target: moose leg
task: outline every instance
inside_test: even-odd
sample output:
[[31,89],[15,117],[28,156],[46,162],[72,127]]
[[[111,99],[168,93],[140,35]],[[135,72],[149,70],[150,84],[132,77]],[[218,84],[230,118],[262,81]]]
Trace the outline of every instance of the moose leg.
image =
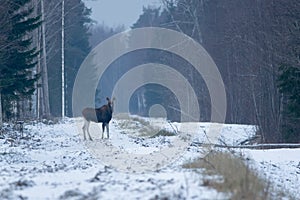
[[83,130],[84,140],[86,140],[86,120],[84,118],[84,124],[82,128]]
[[102,125],[102,140],[104,138],[104,134],[106,123],[103,122]]
[[[90,121],[87,121],[86,119],[85,123],[86,121],[85,126],[90,140],[92,141],[92,139],[90,135],[89,130]],[[85,136],[85,135],[84,134],[84,136]]]
[[106,124],[107,133],[108,139],[109,137],[109,123]]
[[85,126],[84,125],[82,129],[83,129],[84,140],[86,140],[86,139]]

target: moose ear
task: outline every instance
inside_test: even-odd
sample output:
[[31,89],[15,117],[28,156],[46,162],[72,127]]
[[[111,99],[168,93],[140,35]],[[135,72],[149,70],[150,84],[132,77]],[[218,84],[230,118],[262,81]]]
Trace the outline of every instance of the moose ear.
[[106,97],[106,100],[109,101],[110,101],[109,97]]

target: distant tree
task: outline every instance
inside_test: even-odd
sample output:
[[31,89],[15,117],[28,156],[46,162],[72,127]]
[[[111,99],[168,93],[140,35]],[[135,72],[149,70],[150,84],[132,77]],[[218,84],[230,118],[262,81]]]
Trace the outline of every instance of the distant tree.
[[282,98],[282,114],[281,131],[283,135],[284,141],[291,142],[300,142],[300,15],[299,10],[300,6],[300,2],[295,0],[289,0],[280,4],[278,11],[279,19],[284,25],[281,29],[280,36],[284,38],[285,44],[285,48],[281,49],[283,55],[281,61],[283,64],[279,67],[278,85]]
[[115,34],[119,33],[125,30],[125,28],[124,26],[120,26],[113,28],[108,26],[103,23],[102,24],[98,24],[96,23],[91,26],[89,30],[90,35],[89,39],[89,43],[92,48],[96,47],[97,45],[106,39],[110,37]]
[[295,67],[291,66],[283,65],[280,68],[280,74],[278,80],[280,92],[285,96],[285,100],[284,104],[285,108],[283,115],[283,120],[282,129],[284,140],[288,142],[300,142],[300,68]]
[[280,92],[287,95],[288,107],[288,112],[293,116],[296,118],[300,118],[300,68],[284,65],[283,64],[280,68],[280,73],[278,81],[279,83]]
[[136,23],[133,24],[132,28],[145,27],[159,27],[160,25],[159,21],[160,13],[160,8],[152,7],[143,7],[143,12],[139,17]]

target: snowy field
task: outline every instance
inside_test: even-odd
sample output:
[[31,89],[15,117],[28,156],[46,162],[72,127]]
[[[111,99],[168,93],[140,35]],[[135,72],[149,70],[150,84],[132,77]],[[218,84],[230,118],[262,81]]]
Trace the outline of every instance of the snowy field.
[[[220,193],[213,189],[205,186],[201,172],[194,170],[182,168],[182,164],[189,162],[194,158],[204,156],[203,148],[190,144],[197,143],[206,143],[215,139],[223,144],[236,145],[253,136],[255,132],[255,127],[243,125],[229,125],[217,126],[221,131],[221,135],[210,135],[212,128],[210,123],[170,123],[162,119],[143,119],[133,120],[114,118],[110,125],[110,139],[101,140],[101,131],[97,124],[91,124],[91,134],[94,141],[83,141],[82,127],[82,119],[66,119],[62,122],[56,124],[46,125],[42,123],[36,123],[26,124],[23,137],[17,137],[14,141],[8,140],[9,134],[0,137],[0,199],[118,199],[122,198],[131,199],[229,199],[228,194]],[[249,163],[264,177],[270,180],[275,188],[289,192],[300,199],[300,149],[278,149],[274,150],[239,150],[249,159]],[[166,130],[177,133],[173,136],[165,135],[159,130]],[[181,142],[184,138],[179,136],[182,131],[186,131],[185,142]],[[149,125],[157,129],[145,129]]]

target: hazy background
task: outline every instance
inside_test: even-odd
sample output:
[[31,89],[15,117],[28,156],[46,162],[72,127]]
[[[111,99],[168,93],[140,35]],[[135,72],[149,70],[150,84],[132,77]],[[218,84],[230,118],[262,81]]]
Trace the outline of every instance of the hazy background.
[[143,7],[152,6],[160,6],[160,0],[104,0],[85,0],[84,2],[88,8],[92,8],[92,13],[91,18],[95,20],[100,24],[104,23],[105,24],[112,27],[116,27],[123,24],[126,28],[130,28],[131,25],[136,22],[140,15],[143,11]]

